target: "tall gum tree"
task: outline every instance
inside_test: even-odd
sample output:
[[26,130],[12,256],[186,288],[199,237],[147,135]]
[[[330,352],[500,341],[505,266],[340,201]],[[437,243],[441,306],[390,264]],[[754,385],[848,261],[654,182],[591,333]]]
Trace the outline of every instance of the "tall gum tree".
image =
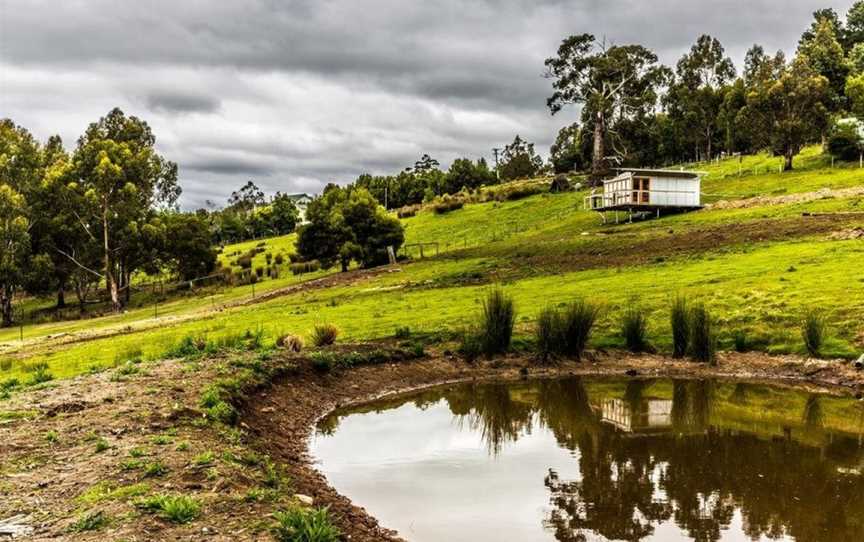
[[128,289],[128,270],[123,264],[138,244],[137,234],[145,230],[155,209],[160,206],[173,206],[180,194],[177,178],[177,165],[161,157],[155,150],[155,138],[147,123],[133,116],[128,117],[119,109],[114,109],[105,117],[90,125],[79,141],[73,159],[75,181],[69,186],[84,198],[83,214],[79,218],[79,223],[94,243],[98,243],[101,252],[102,270],[86,269],[103,278],[114,311],[122,310],[121,286]]
[[560,111],[568,104],[578,104],[582,106],[583,123],[592,127],[593,141],[591,177],[596,182],[609,172],[606,144],[611,122],[621,118],[638,116],[657,105],[657,89],[669,78],[669,69],[657,64],[657,56],[649,50],[639,45],[608,46],[589,33],[567,37],[561,44],[556,56],[546,59],[547,77],[553,80],[554,94],[547,99],[547,105],[553,115]]

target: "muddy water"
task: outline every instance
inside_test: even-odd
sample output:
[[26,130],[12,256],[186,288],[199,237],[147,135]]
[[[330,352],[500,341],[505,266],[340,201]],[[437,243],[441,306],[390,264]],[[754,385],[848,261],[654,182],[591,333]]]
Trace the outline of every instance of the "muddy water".
[[332,486],[410,541],[579,541],[612,540],[700,541],[737,540],[864,541],[864,404],[855,400],[748,383],[697,381],[564,378],[552,380],[455,385],[337,412],[320,422],[311,450]]

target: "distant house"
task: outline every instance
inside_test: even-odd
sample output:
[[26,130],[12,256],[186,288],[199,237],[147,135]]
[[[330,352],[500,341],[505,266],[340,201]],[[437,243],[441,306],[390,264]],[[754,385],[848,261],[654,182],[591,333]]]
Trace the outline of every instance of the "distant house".
[[287,196],[294,204],[297,208],[299,212],[299,218],[301,223],[306,222],[306,212],[308,205],[313,201],[313,197],[305,193],[300,193],[296,194],[287,194]]
[[701,209],[701,178],[705,173],[673,170],[645,169],[618,169],[619,175],[604,181],[602,188],[585,197],[585,208],[600,212],[612,211],[645,212],[654,212],[658,215],[663,211],[681,211]]

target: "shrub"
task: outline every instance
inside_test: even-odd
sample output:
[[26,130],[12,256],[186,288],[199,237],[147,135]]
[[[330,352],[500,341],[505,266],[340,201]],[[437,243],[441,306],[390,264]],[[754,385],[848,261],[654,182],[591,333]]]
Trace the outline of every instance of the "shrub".
[[479,357],[482,352],[482,342],[479,333],[474,330],[467,330],[463,332],[458,350],[459,354],[464,357],[466,361],[471,362],[475,361]]
[[36,385],[48,382],[54,379],[53,375],[48,371],[47,366],[43,366],[39,365],[31,377],[29,383],[31,385]]
[[135,505],[140,509],[150,513],[157,514],[164,519],[179,524],[189,523],[199,517],[202,507],[200,501],[194,498],[181,495],[172,495],[162,494],[138,500]]
[[251,269],[252,265],[252,256],[248,255],[244,255],[237,259],[237,262],[242,269]]
[[546,307],[541,312],[538,318],[536,329],[536,337],[538,354],[542,362],[547,362],[551,357],[562,353],[564,349],[563,343],[562,322],[562,316],[560,312],[552,307]]
[[735,351],[741,353],[746,352],[750,350],[750,342],[746,334],[743,330],[738,329],[733,332],[733,344]]
[[818,357],[823,343],[825,330],[825,320],[823,315],[819,311],[811,310],[803,318],[801,324],[801,333],[805,348],[810,357]]
[[276,339],[276,344],[278,347],[286,349],[293,352],[298,352],[302,351],[304,344],[302,339],[300,336],[289,334],[281,335]]
[[401,219],[413,217],[417,214],[417,208],[413,206],[406,207],[400,208],[397,212],[397,217]]
[[644,352],[650,350],[650,346],[647,339],[647,320],[645,315],[641,308],[634,306],[630,306],[624,313],[621,332],[628,350],[635,353]]
[[290,268],[291,272],[295,275],[298,275],[308,273],[315,272],[321,269],[320,261],[316,260],[311,260],[306,262],[291,263]]
[[673,358],[681,358],[685,356],[687,352],[690,338],[690,317],[686,299],[681,296],[676,296],[672,302],[671,311],[671,324],[673,344]]
[[295,507],[282,512],[275,512],[274,517],[277,522],[271,531],[278,542],[336,542],[341,540],[342,534],[330,521],[327,508],[309,509]]
[[561,325],[562,329],[562,341],[563,353],[580,361],[588,344],[592,331],[600,312],[600,307],[584,300],[579,300],[570,304],[563,313]]
[[407,325],[403,327],[397,327],[394,336],[398,339],[406,339],[411,337],[411,329]]
[[284,262],[284,256],[281,254],[277,254],[275,257],[275,264],[278,265],[282,265]]
[[335,325],[329,324],[319,324],[314,327],[311,336],[312,343],[317,347],[327,346],[334,344],[339,334],[339,330]]
[[278,279],[280,275],[279,269],[278,266],[274,265],[273,266],[269,268],[268,274],[270,278],[274,279]]
[[483,302],[482,314],[479,332],[482,352],[488,356],[504,353],[509,349],[512,337],[515,320],[515,307],[512,297],[507,295],[502,289],[496,288],[489,293]]
[[256,274],[254,274],[249,277],[249,281],[251,284],[255,284],[258,282],[259,278],[260,277]]
[[268,266],[272,263],[273,257],[274,256],[270,253],[268,251],[265,255],[265,260]]
[[690,353],[694,360],[701,362],[714,364],[716,361],[716,342],[712,327],[710,315],[705,306],[700,304],[693,307],[690,313],[690,320],[689,324],[690,334]]
[[257,266],[255,270],[255,273],[258,278],[262,278],[264,274],[264,267],[262,266]]
[[456,210],[460,209],[465,205],[461,200],[449,198],[447,198],[433,205],[433,209],[436,214],[444,214]]

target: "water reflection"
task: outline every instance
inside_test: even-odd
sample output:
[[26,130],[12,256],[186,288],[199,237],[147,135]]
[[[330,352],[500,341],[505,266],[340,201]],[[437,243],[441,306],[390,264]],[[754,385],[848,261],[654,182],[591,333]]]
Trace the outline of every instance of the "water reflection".
[[[537,522],[547,537],[566,542],[603,539],[637,541],[662,533],[661,539],[721,540],[730,532],[750,538],[839,541],[864,539],[864,453],[861,446],[864,411],[855,401],[743,383],[721,384],[708,380],[673,380],[587,381],[577,377],[516,384],[473,384],[426,392],[410,399],[399,399],[366,407],[363,412],[385,412],[412,402],[419,410],[445,404],[453,419],[453,431],[478,433],[491,462],[534,432],[548,431],[561,449],[569,450],[579,473],[562,474],[559,468],[547,468],[543,481],[547,500],[543,515]],[[322,421],[321,431],[332,435],[342,417],[357,413],[356,409]]]

